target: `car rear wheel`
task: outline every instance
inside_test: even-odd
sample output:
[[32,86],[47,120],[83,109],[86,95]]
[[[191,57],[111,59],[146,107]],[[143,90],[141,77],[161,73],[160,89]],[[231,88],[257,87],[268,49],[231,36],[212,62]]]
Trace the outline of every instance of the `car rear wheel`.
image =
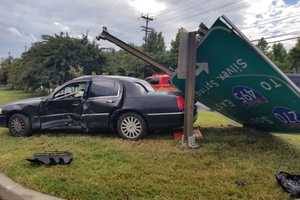
[[22,114],[13,114],[9,119],[8,125],[9,129],[11,135],[17,137],[23,137],[30,136],[31,134],[31,126],[30,121],[28,117]]
[[127,113],[123,114],[119,117],[117,126],[117,130],[119,134],[122,138],[132,140],[136,140],[142,138],[147,132],[147,128],[146,123],[143,118],[139,115],[135,113]]

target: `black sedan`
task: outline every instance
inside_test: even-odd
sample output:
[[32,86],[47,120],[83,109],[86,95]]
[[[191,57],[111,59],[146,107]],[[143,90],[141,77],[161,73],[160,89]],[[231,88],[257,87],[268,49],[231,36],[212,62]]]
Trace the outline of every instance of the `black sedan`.
[[35,98],[25,100],[5,105],[0,108],[0,125],[9,128],[11,135],[16,136],[30,136],[33,130],[74,129],[79,129],[87,132],[92,130],[99,129],[110,128],[117,131],[121,137],[134,140],[143,137],[149,130],[180,128],[183,124],[183,117],[184,101],[183,97],[172,94],[161,93],[155,92],[151,86],[145,81],[140,79],[120,76],[84,76],[72,80],[55,89],[53,93],[47,97]]

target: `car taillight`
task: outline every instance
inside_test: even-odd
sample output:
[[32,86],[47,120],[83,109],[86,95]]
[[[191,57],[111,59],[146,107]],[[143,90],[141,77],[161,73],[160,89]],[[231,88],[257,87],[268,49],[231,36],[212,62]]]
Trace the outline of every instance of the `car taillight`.
[[177,105],[179,110],[180,111],[184,111],[185,103],[185,101],[183,97],[181,96],[176,96]]

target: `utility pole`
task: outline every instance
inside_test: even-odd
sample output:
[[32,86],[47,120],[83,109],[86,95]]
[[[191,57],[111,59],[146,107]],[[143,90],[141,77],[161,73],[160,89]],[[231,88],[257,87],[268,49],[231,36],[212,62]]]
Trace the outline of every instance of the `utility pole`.
[[[143,32],[145,32],[144,41],[145,41],[144,46],[145,51],[149,50],[148,49],[148,34],[152,32],[153,30],[154,29],[149,27],[149,22],[153,21],[155,19],[152,17],[150,17],[148,13],[146,15],[142,15],[141,18],[141,19],[145,20],[145,26],[141,26]],[[144,78],[147,74],[147,65],[145,65],[144,68]]]
[[12,52],[8,51],[8,64],[11,64],[12,62],[12,58],[11,53]]
[[152,32],[153,30],[154,29],[149,27],[149,22],[153,21],[154,19],[154,18],[149,16],[149,14],[145,14],[147,15],[143,15],[142,14],[141,19],[145,20],[145,26],[141,26],[143,32],[144,30],[145,34],[145,48],[147,47],[148,39],[148,33]]
[[86,35],[85,35],[87,38],[88,39],[89,34],[89,30],[87,28],[86,33]]

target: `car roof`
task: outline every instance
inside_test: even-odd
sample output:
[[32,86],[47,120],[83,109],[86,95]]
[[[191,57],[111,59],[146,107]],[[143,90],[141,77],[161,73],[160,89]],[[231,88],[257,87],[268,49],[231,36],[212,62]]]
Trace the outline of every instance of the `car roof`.
[[300,77],[300,74],[295,74],[287,73],[286,75],[289,77]]
[[74,79],[70,81],[73,81],[71,82],[76,81],[88,81],[96,79],[100,79],[107,78],[115,79],[131,82],[137,82],[144,81],[144,80],[137,78],[125,76],[111,75],[85,75],[87,76],[82,76]]
[[154,90],[150,84],[146,81],[142,79],[131,77],[126,76],[108,75],[84,75],[86,76],[81,76],[77,78],[71,80],[58,87],[54,90],[54,92],[59,90],[64,87],[64,86],[72,83],[76,83],[86,81],[98,80],[105,79],[113,79],[121,81],[124,83],[131,84],[129,85],[133,84],[138,83],[143,85],[148,91],[153,92],[154,92]]

